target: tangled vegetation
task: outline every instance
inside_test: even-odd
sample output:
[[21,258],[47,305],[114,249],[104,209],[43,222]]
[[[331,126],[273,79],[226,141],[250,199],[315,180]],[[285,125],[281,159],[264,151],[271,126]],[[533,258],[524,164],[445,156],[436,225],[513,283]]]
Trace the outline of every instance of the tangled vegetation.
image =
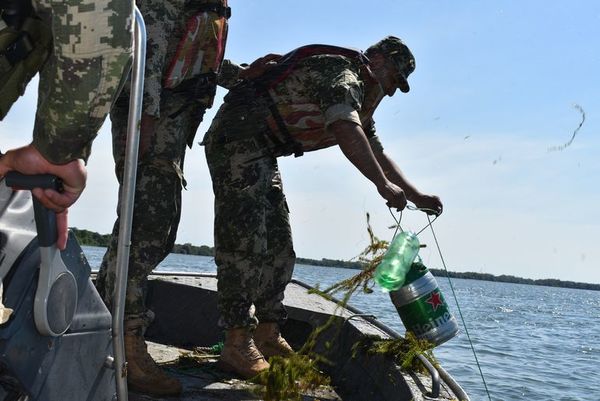
[[270,368],[262,372],[252,380],[254,383],[262,385],[257,391],[262,398],[266,401],[290,400],[299,401],[306,392],[313,392],[321,386],[330,385],[330,379],[319,370],[317,359],[307,354],[296,353],[285,357],[275,356],[269,359]]
[[405,337],[391,340],[377,337],[367,337],[353,345],[353,356],[355,356],[360,352],[372,355],[385,355],[393,357],[403,370],[426,373],[424,366],[418,361],[417,356],[422,355],[426,357],[432,364],[437,365],[438,363],[433,354],[432,350],[434,344],[426,340],[418,339],[412,333],[408,332]]
[[[335,312],[324,324],[314,329],[302,347],[295,353],[286,357],[276,356],[269,359],[270,368],[262,372],[250,381],[258,386],[251,389],[266,401],[301,400],[303,395],[316,392],[319,388],[330,384],[330,378],[321,371],[320,367],[333,363],[314,350],[322,333],[332,328],[337,331],[332,338],[337,338],[342,328],[343,319],[339,319],[339,315]],[[365,268],[357,274],[322,290],[318,288],[310,291],[332,301],[334,295],[341,294],[341,301],[337,302],[337,310],[342,311],[353,294],[360,290],[366,293],[372,293],[374,284],[373,276],[377,266],[381,261],[389,245],[387,241],[381,240],[374,234],[367,213],[367,227],[370,243],[357,258]],[[417,355],[423,355],[433,363],[437,363],[431,351],[432,343],[418,339],[408,332],[406,338],[392,339],[382,339],[378,337],[367,337],[355,344],[352,349],[352,355],[356,358],[359,354],[368,355],[384,355],[393,357],[403,370],[422,371],[424,368],[417,359]],[[218,344],[213,347],[197,352],[182,354],[177,363],[178,367],[185,370],[199,368],[207,360],[216,358],[222,349],[222,344]],[[331,347],[331,342],[324,345]]]
[[[257,376],[253,381],[263,386],[259,393],[266,401],[287,400],[300,400],[303,393],[329,383],[329,379],[319,370],[319,364],[330,363],[322,356],[314,352],[318,337],[325,331],[341,320],[335,314],[330,317],[326,323],[313,331],[301,349],[290,357],[275,357],[270,360],[271,367]],[[365,267],[361,272],[345,280],[339,282],[323,290],[317,288],[310,291],[331,300],[334,294],[343,294],[338,304],[338,309],[344,308],[353,294],[360,289],[366,293],[372,293],[374,284],[373,276],[377,266],[381,261],[389,245],[387,241],[381,240],[374,234],[367,213],[367,229],[370,239],[370,243],[358,257],[358,261]],[[393,356],[404,369],[421,371],[423,367],[416,358],[418,354],[422,354],[435,363],[431,350],[432,344],[424,340],[420,340],[410,334],[405,338],[387,340],[369,337],[355,344],[353,348],[354,358],[360,353],[386,355]],[[338,330],[342,328],[340,323]]]

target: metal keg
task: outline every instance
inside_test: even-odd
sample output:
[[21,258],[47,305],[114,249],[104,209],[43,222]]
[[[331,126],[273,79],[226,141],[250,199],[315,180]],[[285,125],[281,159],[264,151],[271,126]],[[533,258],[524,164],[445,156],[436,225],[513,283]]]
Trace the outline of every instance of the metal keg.
[[459,331],[457,322],[448,307],[433,275],[421,261],[413,263],[407,275],[403,286],[397,290],[389,292],[390,297],[407,331],[413,333],[417,338],[426,340],[437,346],[454,337]]

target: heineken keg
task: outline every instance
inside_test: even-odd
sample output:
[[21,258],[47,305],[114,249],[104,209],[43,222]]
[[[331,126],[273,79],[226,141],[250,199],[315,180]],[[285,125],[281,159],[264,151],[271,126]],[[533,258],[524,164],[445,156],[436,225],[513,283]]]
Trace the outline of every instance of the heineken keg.
[[434,277],[421,262],[414,262],[407,275],[403,286],[397,290],[389,292],[390,297],[398,312],[407,332],[412,332],[417,338],[426,340],[437,346],[454,337],[459,331],[456,319],[450,312],[447,305]]

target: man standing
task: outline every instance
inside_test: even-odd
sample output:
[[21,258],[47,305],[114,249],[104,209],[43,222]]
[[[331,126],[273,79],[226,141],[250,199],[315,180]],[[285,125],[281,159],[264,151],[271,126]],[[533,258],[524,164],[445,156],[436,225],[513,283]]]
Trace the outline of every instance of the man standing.
[[282,57],[278,64],[260,78],[240,84],[230,90],[204,139],[215,197],[215,259],[218,269],[218,304],[222,325],[226,330],[226,339],[220,362],[221,366],[248,378],[269,367],[265,357],[293,352],[280,333],[279,326],[286,320],[286,312],[282,303],[285,288],[291,279],[295,260],[286,202],[276,158],[294,153],[298,156],[305,152],[338,145],[348,160],[371,182],[390,207],[403,209],[409,200],[419,207],[430,209],[437,214],[442,213],[442,203],[438,197],[421,193],[406,179],[397,165],[386,154],[375,132],[372,116],[377,106],[385,95],[392,96],[398,87],[403,92],[409,92],[407,78],[415,67],[414,56],[400,39],[390,36],[369,47],[364,54],[348,49],[319,45],[300,48]]
[[[231,13],[226,0],[143,0],[138,3],[147,27],[147,54],[140,145],[125,308],[125,350],[128,363],[128,385],[135,391],[155,395],[176,395],[182,392],[181,383],[161,370],[148,353],[143,333],[152,320],[152,312],[145,307],[145,294],[148,274],[172,251],[181,213],[181,191],[185,184],[183,169],[186,144],[190,146],[206,109],[211,107],[218,79],[225,80],[229,73],[237,79],[237,67],[229,63],[221,67],[227,34],[227,21]],[[129,92],[126,87],[111,113],[113,140],[113,153],[116,164],[116,174],[122,186]],[[114,294],[119,222],[118,217],[112,232],[112,239],[101,265],[97,280],[98,290],[110,308]]]
[[64,188],[62,194],[52,190],[33,189],[33,193],[43,205],[57,212],[58,238],[57,246],[64,250],[67,239],[67,208],[76,201],[85,187],[86,177],[85,163],[90,155],[92,143],[105,119],[122,85],[124,73],[129,66],[132,46],[132,23],[133,3],[129,1],[97,0],[71,0],[67,2],[44,0],[3,0],[0,9],[0,33],[6,48],[0,49],[1,95],[0,120],[23,91],[29,80],[40,70],[38,100],[32,144],[9,151],[0,157],[0,178],[12,169],[25,174],[54,174],[62,179]]

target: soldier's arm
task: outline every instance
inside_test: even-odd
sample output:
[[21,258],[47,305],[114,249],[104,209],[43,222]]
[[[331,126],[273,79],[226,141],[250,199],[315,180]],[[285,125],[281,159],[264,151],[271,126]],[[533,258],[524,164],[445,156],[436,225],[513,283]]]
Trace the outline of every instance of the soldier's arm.
[[218,85],[228,89],[232,87],[242,79],[256,79],[269,71],[269,69],[276,65],[276,61],[282,56],[278,54],[269,54],[259,58],[249,65],[245,64],[239,65],[227,59],[224,59],[218,77]]
[[375,185],[379,193],[387,202],[388,206],[400,209],[404,209],[406,205],[406,198],[402,189],[387,178],[383,170],[372,151],[367,138],[360,125],[354,122],[346,120],[337,120],[329,125],[328,129],[335,135],[338,145],[348,160],[368,179]]
[[370,146],[374,155],[387,178],[394,183],[402,188],[406,195],[407,199],[414,203],[418,207],[427,209],[428,214],[441,214],[443,207],[442,203],[438,196],[424,194],[417,189],[405,176],[399,166],[395,163],[393,159],[386,154],[380,142],[375,135],[369,141]]
[[67,208],[76,201],[85,187],[86,171],[82,160],[87,160],[91,151],[91,144],[102,124],[122,84],[123,72],[130,62],[131,44],[132,2],[118,2],[107,0],[96,1],[93,10],[82,1],[67,8],[61,2],[55,2],[50,6],[38,5],[40,11],[53,28],[53,51],[40,73],[39,95],[32,144],[6,153],[0,160],[0,175],[4,175],[7,171],[14,170],[27,174],[51,173],[63,179],[65,190],[62,194],[52,190],[33,189],[33,193],[43,204],[57,212],[58,248],[64,249],[67,237]]
[[48,162],[55,164],[63,164],[76,159],[88,160],[92,142],[106,117],[122,83],[123,71],[129,65],[131,54],[131,28],[132,2],[123,1],[98,0],[93,8],[87,7],[87,3],[82,0],[67,8],[60,2],[52,2],[51,8],[43,10],[51,24],[54,38],[53,51],[40,73],[38,103],[33,136],[33,144]]
[[217,77],[217,84],[224,88],[229,89],[239,82],[240,78],[240,74],[245,68],[235,63],[228,59],[224,59],[222,63],[219,73]]

